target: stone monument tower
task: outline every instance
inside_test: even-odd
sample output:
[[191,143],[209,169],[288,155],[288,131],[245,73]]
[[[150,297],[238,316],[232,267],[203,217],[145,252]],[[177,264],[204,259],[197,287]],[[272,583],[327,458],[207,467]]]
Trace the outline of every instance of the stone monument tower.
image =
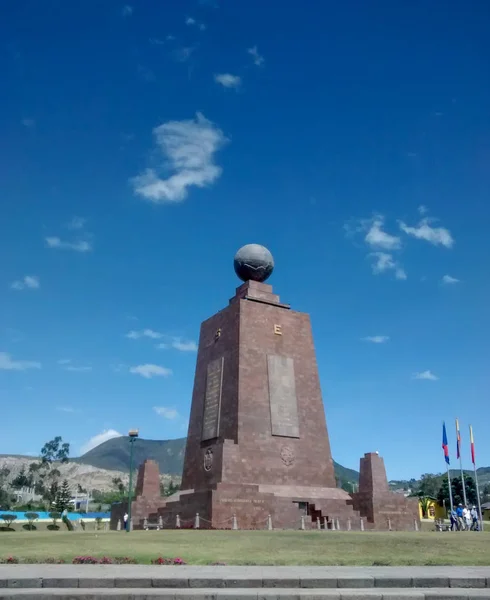
[[337,488],[328,436],[309,315],[292,310],[273,293],[272,286],[265,283],[274,268],[273,258],[266,248],[253,244],[241,248],[235,257],[235,272],[244,281],[226,307],[204,322],[201,327],[181,492],[174,502],[168,500],[163,516],[173,510],[185,519],[199,512],[202,522],[218,527],[236,514],[242,527],[255,527],[271,515],[277,527],[297,527],[303,514],[306,518],[348,517],[355,520],[351,496]]

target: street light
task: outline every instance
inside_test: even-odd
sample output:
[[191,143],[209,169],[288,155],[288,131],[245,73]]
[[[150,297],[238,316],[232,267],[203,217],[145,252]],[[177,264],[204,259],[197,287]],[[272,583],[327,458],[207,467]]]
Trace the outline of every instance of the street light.
[[130,468],[129,479],[128,502],[128,522],[126,530],[128,533],[131,529],[131,519],[132,497],[132,485],[133,463],[133,451],[134,443],[137,438],[139,434],[138,430],[133,429],[128,432],[130,445]]

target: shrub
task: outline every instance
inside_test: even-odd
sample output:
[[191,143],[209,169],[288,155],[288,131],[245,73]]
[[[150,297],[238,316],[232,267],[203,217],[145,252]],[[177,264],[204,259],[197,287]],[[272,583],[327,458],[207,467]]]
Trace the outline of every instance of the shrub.
[[99,562],[101,564],[113,564],[113,559],[109,558],[111,557],[105,557],[105,556],[101,558]]
[[34,521],[38,520],[40,516],[36,513],[32,512],[26,512],[24,516],[28,521],[28,529],[31,530],[34,528]]
[[53,522],[53,528],[56,529],[58,528],[57,523],[57,519],[58,521],[61,517],[61,514],[58,512],[50,512],[49,515]]
[[150,564],[157,565],[185,565],[186,563],[183,559],[179,558],[172,558],[158,557],[157,559],[153,559]]
[[113,560],[114,564],[137,564],[137,560],[133,558],[129,557],[115,557]]
[[19,559],[17,557],[9,556],[9,557],[0,559],[0,564],[17,564],[19,563]]
[[6,523],[7,529],[10,529],[11,524],[17,519],[17,515],[9,514],[2,514],[1,516],[2,520]]
[[72,561],[72,564],[99,564],[99,560],[97,557],[89,556],[77,556],[79,557],[75,557]]

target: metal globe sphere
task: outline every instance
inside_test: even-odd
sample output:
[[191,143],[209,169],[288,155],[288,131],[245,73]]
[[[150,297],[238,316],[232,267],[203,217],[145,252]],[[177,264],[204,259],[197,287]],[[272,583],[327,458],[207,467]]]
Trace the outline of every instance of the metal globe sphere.
[[235,255],[234,260],[234,268],[237,275],[244,282],[251,280],[259,282],[265,282],[274,270],[274,260],[272,255],[266,247],[258,244],[249,244],[240,248]]

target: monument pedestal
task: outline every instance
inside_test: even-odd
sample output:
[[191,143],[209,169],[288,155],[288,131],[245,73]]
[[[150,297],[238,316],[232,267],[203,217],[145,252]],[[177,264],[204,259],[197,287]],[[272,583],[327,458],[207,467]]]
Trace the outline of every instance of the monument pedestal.
[[[261,529],[266,527],[285,528],[315,527],[338,519],[343,528],[359,529],[362,516],[367,526],[387,529],[387,514],[392,514],[391,526],[404,528],[411,519],[419,518],[410,503],[389,491],[382,461],[369,453],[361,461],[361,479],[359,492],[353,496],[337,488],[325,417],[309,314],[293,311],[274,294],[271,285],[250,279],[237,288],[227,307],[203,322],[201,326],[181,491],[166,499],[155,497],[153,488],[148,488],[149,503],[147,507],[136,499],[133,514],[139,518],[144,510],[153,512],[144,516],[152,520],[161,516],[165,527],[175,527],[178,515],[182,527],[193,525],[197,513],[201,528],[231,528],[235,517],[239,528]],[[265,280],[272,271],[274,259],[264,247],[245,246],[235,256],[235,269],[240,277]]]

